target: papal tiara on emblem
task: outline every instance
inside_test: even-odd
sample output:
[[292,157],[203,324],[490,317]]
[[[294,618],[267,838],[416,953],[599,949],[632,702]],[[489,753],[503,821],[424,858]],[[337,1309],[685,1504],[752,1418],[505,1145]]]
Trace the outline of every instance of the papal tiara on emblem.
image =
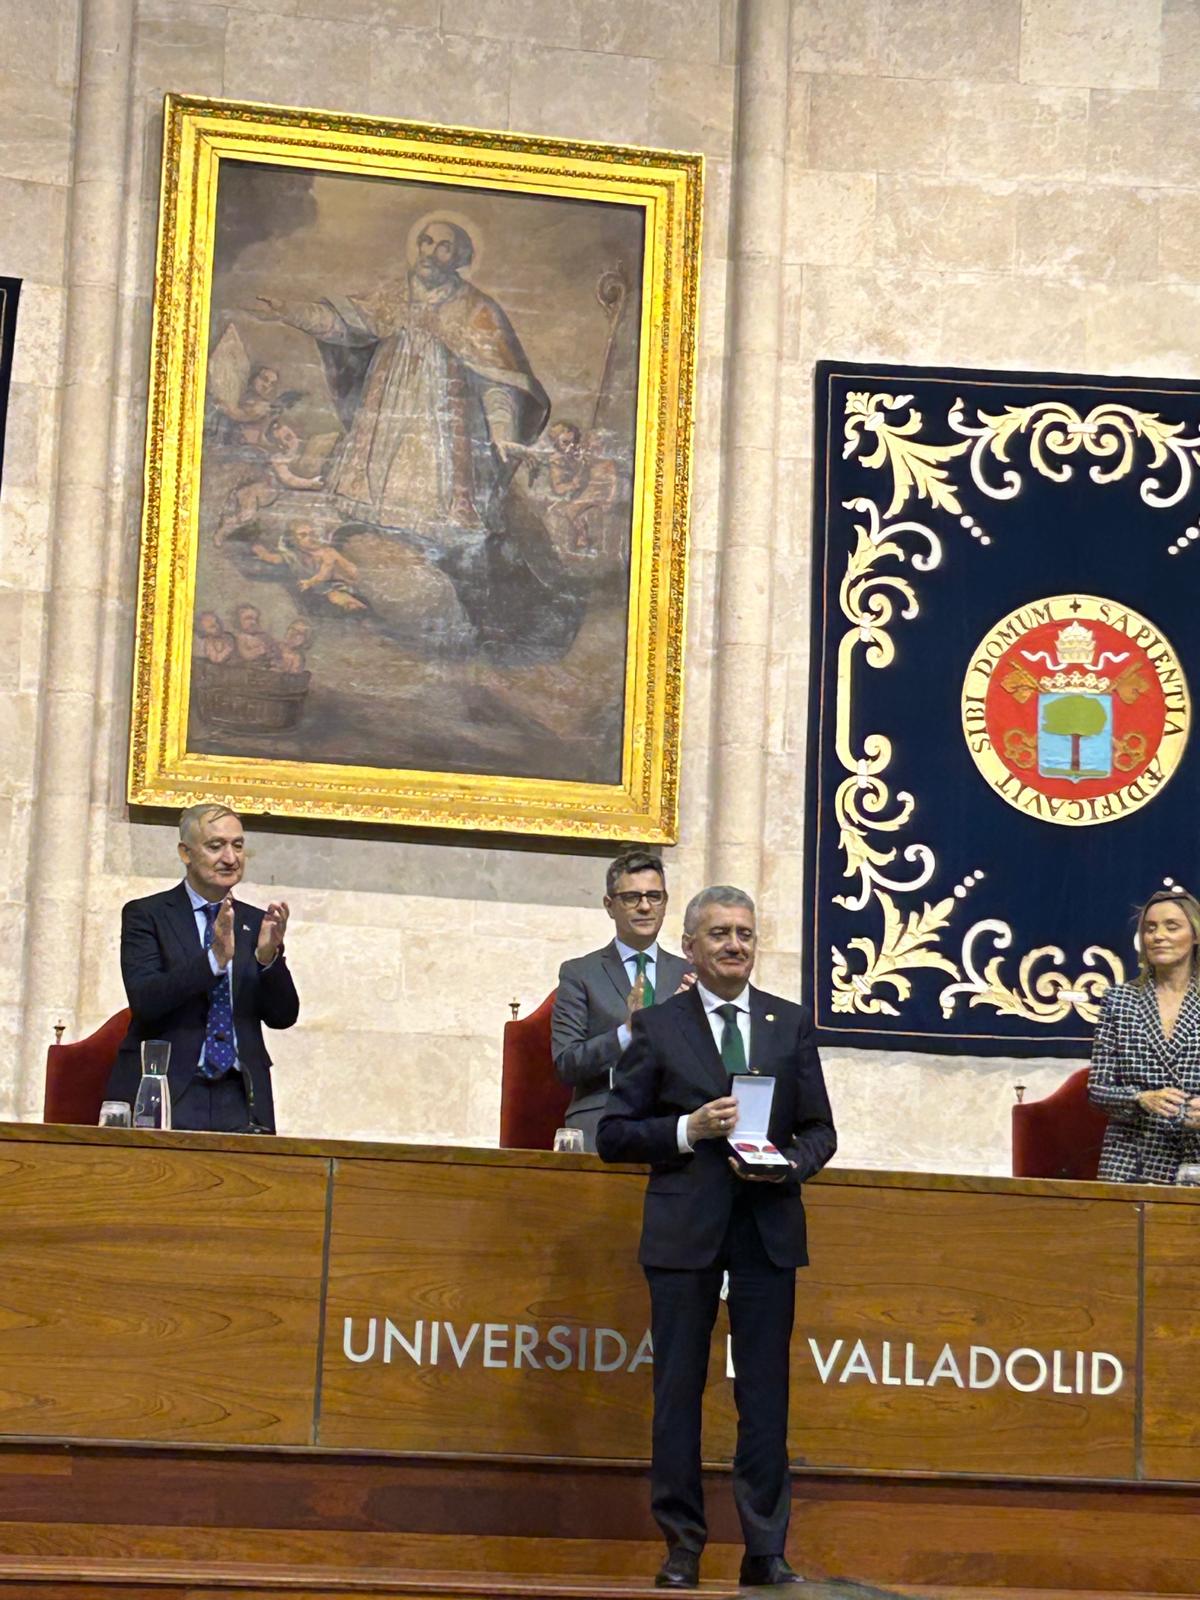
[[1095,669],[1096,638],[1094,632],[1076,619],[1058,631],[1056,638],[1058,661],[1057,669],[1039,679],[1039,687],[1044,692],[1077,692],[1106,693],[1111,687],[1111,679],[1098,673]]
[[1057,636],[1057,647],[1060,660],[1064,663],[1078,663],[1086,666],[1093,662],[1095,650],[1095,633],[1076,619],[1060,630]]

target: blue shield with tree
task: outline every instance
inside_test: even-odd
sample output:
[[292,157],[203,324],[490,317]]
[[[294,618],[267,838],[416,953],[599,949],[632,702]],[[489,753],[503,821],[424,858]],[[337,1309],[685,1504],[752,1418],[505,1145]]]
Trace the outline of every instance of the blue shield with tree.
[[1038,695],[1038,771],[1042,776],[1078,781],[1108,777],[1112,774],[1113,741],[1112,695],[1071,690],[1066,692],[1042,693]]

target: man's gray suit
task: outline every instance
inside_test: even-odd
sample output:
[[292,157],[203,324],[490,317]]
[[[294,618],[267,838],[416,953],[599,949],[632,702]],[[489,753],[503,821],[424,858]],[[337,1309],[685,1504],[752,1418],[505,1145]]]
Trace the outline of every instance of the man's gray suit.
[[[610,1073],[623,1052],[618,1030],[628,1021],[627,1002],[632,980],[613,940],[603,948],[562,963],[552,1018],[552,1053],[558,1077],[574,1090],[566,1117],[566,1125],[583,1129],[586,1149],[594,1153],[596,1131],[610,1089]],[[683,958],[657,946],[654,988],[657,1002],[674,995],[690,966]]]

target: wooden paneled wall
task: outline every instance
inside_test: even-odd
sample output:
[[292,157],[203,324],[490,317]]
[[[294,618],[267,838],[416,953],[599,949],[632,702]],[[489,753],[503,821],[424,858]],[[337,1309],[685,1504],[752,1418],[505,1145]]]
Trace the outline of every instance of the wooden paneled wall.
[[[16,1126],[0,1129],[0,1581],[47,1582],[57,1572],[189,1574],[291,1572],[320,1568],[336,1590],[339,1572],[485,1570],[632,1575],[652,1571],[658,1546],[644,1489],[651,1382],[645,1288],[635,1261],[643,1176],[589,1158]],[[1200,1197],[1191,1191],[833,1171],[808,1188],[813,1265],[799,1280],[790,1437],[798,1469],[793,1544],[809,1571],[882,1583],[965,1583],[1200,1592],[1193,1519],[1200,1508],[1200,1432],[1192,1422],[1193,1334],[1200,1308]],[[714,1492],[709,1577],[729,1578],[740,1553],[726,1476],[734,1429],[727,1349],[715,1340],[705,1441]]]
[[[579,1157],[18,1126],[0,1130],[0,1439],[38,1438],[639,1462],[647,1457],[652,1366],[644,1282],[635,1261],[643,1175]],[[792,1443],[795,1461],[816,1468],[1093,1480],[1200,1480],[1200,1435],[1191,1417],[1192,1334],[1200,1301],[1200,1210],[1192,1191],[833,1171],[808,1188],[812,1266],[800,1276],[793,1356]],[[727,1349],[714,1340],[705,1450],[712,1463],[729,1461],[735,1429]]]

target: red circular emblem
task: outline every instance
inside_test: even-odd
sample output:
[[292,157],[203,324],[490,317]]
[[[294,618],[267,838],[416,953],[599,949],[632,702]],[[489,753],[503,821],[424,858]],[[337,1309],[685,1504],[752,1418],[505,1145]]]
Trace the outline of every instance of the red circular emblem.
[[963,688],[964,733],[977,765],[992,787],[1008,802],[1047,821],[1077,825],[1111,821],[1149,801],[1174,770],[1186,742],[1191,707],[1177,656],[1157,628],[1118,602],[1070,594],[1029,603],[1000,621],[976,648]]

